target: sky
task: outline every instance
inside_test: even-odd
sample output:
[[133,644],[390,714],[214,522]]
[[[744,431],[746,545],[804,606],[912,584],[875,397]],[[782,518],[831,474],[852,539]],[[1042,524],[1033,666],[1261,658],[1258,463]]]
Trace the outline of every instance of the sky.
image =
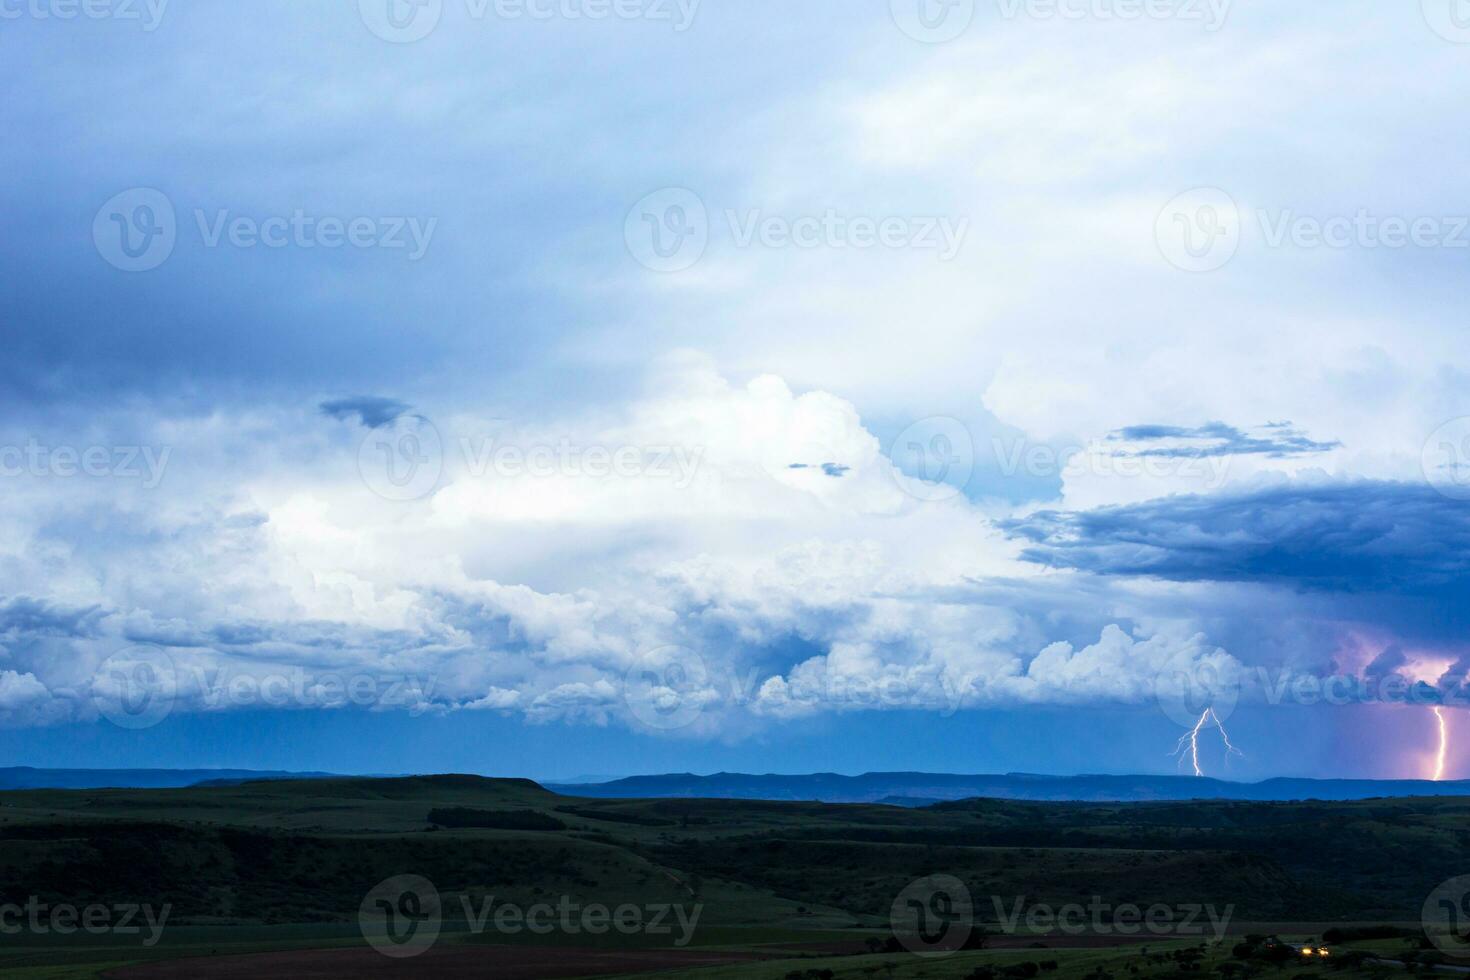
[[1470,351],[1463,341],[1470,234],[1463,95],[1470,78],[1470,12],[1456,0],[1343,0],[1328,18],[1312,6],[1197,0],[267,0],[241,6],[139,0],[0,0],[0,214],[0,765],[266,768],[369,773],[455,771],[560,779],[671,771],[1196,772],[1217,777],[1469,777]]

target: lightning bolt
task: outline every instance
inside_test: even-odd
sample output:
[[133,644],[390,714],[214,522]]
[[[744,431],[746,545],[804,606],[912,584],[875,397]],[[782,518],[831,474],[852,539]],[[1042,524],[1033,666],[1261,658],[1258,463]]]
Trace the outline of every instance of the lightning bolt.
[[1232,743],[1221,721],[1213,708],[1207,708],[1190,731],[1181,736],[1172,755],[1176,756],[1182,762],[1187,753],[1195,775],[1200,777],[1204,775],[1199,759],[1199,735],[1208,722],[1213,722],[1214,727],[1220,732],[1220,737],[1227,750],[1226,757],[1228,762],[1229,754],[1244,755]]
[[1436,706],[1432,709],[1437,721],[1439,743],[1432,780],[1436,781],[1443,781],[1445,773],[1448,743],[1448,723],[1441,706]]

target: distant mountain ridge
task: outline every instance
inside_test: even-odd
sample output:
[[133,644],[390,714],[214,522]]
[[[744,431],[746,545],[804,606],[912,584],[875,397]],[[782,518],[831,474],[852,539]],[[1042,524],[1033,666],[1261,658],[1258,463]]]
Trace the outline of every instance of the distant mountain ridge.
[[[722,773],[707,775],[685,773],[627,777],[598,783],[542,783],[547,790],[571,797],[610,799],[693,798],[883,804],[915,808],[977,797],[1045,802],[1129,802],[1203,800],[1266,802],[1303,800],[1350,801],[1379,797],[1470,796],[1470,781],[1275,778],[1253,783],[1177,775],[1096,775],[1056,776],[1021,773],[974,775],[911,772],[871,773],[855,776],[827,773],[794,775]],[[13,767],[0,769],[0,790],[69,789],[165,789],[268,781],[347,778],[334,773],[222,769],[52,769]]]
[[256,780],[283,780],[331,778],[333,774],[317,772],[260,771],[241,769],[43,769],[28,767],[0,768],[0,790],[129,788],[134,789],[155,789],[180,788],[202,784],[223,785]]
[[602,798],[697,798],[819,801],[830,803],[886,803],[911,807],[977,797],[1020,800],[1094,802],[1179,801],[1195,799],[1256,801],[1326,800],[1345,801],[1382,797],[1433,796],[1470,796],[1470,781],[1275,778],[1255,783],[1234,782],[1207,777],[1142,775],[1126,776],[1100,775],[1053,776],[1022,773],[969,775],[898,772],[848,776],[830,773],[800,775],[717,773],[706,777],[687,773],[630,777],[597,784],[546,784],[548,789],[569,795]]

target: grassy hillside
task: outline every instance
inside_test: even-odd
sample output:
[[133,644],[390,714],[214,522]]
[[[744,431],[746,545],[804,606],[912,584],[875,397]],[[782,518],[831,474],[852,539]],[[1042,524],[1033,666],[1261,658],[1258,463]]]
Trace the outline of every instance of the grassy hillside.
[[[446,942],[567,943],[567,938],[464,936],[463,907],[449,895],[530,904],[568,896],[577,903],[701,903],[700,944],[744,947],[753,942],[863,940],[884,935],[893,898],[914,879],[935,873],[953,875],[970,887],[978,920],[995,924],[997,901],[1149,903],[1235,905],[1235,921],[1414,921],[1428,892],[1470,858],[1470,800],[1446,798],[1320,803],[1061,804],[976,800],[923,808],[720,800],[591,800],[556,795],[528,781],[446,776],[402,779],[336,779],[163,790],[0,792],[0,903],[168,903],[172,908],[166,940],[157,949],[130,953],[153,958],[179,946],[197,949],[354,943],[357,911],[367,891],[387,877],[411,873],[430,879],[444,897]],[[70,962],[79,951],[107,945],[96,937],[19,937],[0,946],[0,966]],[[659,937],[582,937],[575,942],[659,943]]]

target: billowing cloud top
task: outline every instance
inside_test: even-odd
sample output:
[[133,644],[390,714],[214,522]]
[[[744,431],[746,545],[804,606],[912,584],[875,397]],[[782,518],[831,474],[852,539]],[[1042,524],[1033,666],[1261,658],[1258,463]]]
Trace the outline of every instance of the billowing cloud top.
[[[268,0],[241,9],[105,4],[74,18],[41,1],[8,20],[0,43],[5,172],[0,319],[8,353],[0,381],[0,722],[7,726],[157,726],[164,715],[231,716],[244,709],[492,718],[768,748],[812,720],[910,712],[918,731],[937,732],[953,717],[1024,711],[1033,722],[1091,711],[1189,722],[1160,679],[1222,677],[1242,704],[1264,703],[1258,676],[1401,678],[1445,703],[1463,682],[1470,399],[1462,320],[1466,233],[1455,81],[1470,74],[1470,37],[1426,6],[1349,2],[1333,12],[1208,4],[954,4],[938,29],[897,1],[859,14],[824,4],[622,4],[604,18],[578,5],[427,4],[386,19],[375,3],[315,5]],[[1118,742],[1099,768],[1157,768],[1157,753]],[[1044,738],[1008,765],[1047,769]]]

